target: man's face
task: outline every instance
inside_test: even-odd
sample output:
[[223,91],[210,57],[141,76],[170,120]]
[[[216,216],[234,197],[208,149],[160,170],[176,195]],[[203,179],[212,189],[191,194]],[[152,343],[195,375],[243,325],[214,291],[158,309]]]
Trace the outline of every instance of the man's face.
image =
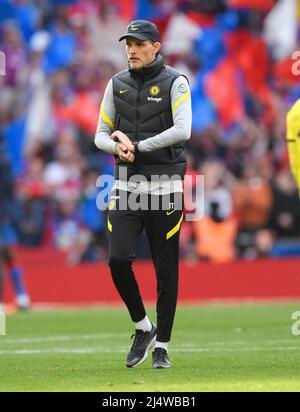
[[142,41],[137,39],[133,37],[128,37],[126,40],[126,50],[127,54],[130,64],[131,68],[135,70],[140,70],[154,61],[156,56],[162,45],[158,42],[153,43],[152,41],[148,40]]

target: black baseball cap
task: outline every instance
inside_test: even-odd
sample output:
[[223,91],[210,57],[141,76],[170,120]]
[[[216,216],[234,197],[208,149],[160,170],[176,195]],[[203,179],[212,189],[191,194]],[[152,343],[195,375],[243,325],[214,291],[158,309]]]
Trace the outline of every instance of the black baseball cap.
[[158,42],[159,40],[159,32],[156,25],[153,23],[149,21],[143,20],[136,20],[132,22],[127,26],[127,32],[118,40],[121,41],[129,37],[133,37],[143,41],[146,40],[150,40],[154,42]]

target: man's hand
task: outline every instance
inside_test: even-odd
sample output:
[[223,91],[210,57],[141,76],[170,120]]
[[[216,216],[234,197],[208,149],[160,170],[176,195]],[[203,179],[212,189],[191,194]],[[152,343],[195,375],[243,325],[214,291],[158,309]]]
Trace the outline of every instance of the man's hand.
[[119,142],[116,146],[116,151],[121,161],[126,162],[133,163],[135,159],[135,155],[130,151],[127,148],[124,144],[120,143]]
[[116,141],[117,141],[125,146],[126,146],[127,150],[128,150],[133,154],[135,153],[135,149],[134,146],[131,141],[128,137],[127,135],[120,131],[114,131],[116,132],[112,133],[111,138]]

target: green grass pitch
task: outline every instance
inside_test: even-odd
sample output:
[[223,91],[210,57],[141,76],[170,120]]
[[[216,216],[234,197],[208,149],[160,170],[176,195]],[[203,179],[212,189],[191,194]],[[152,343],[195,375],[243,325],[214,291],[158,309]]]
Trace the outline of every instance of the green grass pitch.
[[[291,333],[293,312],[300,310],[300,303],[260,304],[201,306],[178,306],[172,342],[170,346],[170,358],[174,367],[169,370],[152,370],[151,365],[151,355],[141,367],[128,370],[124,365],[127,352],[131,345],[130,336],[134,331],[125,309],[113,308],[54,311],[37,311],[9,316],[7,320],[7,337],[0,337],[0,391],[45,391],[142,392],[170,391],[174,392],[207,391],[300,391],[300,337],[296,337]],[[155,309],[151,308],[148,313],[155,319]]]

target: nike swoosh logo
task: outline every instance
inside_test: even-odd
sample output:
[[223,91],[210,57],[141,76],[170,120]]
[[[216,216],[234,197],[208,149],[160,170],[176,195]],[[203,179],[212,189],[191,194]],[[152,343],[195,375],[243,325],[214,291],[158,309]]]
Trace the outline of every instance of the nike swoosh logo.
[[124,94],[124,93],[128,92],[128,88],[127,90],[120,90],[120,94]]
[[169,216],[173,214],[174,213],[176,213],[174,212],[178,210],[176,209],[172,210],[174,211],[168,212],[167,211],[167,216]]

